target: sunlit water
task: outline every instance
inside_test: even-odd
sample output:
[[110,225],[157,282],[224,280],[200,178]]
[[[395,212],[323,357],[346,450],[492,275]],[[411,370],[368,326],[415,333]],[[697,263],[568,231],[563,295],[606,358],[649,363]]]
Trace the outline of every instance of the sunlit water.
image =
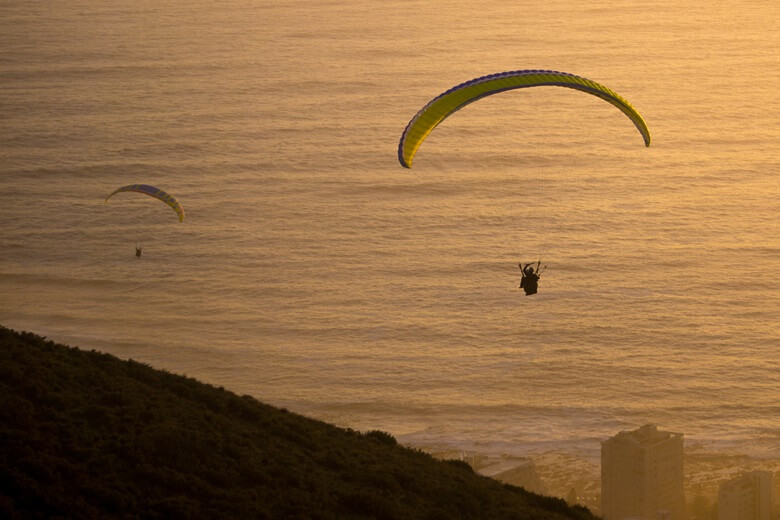
[[[686,440],[773,461],[780,460],[780,295],[778,284],[778,166],[779,4],[771,2],[614,2],[478,3],[356,2],[301,2],[0,2],[0,324],[149,363],[341,425],[389,431],[407,443],[530,453],[554,449],[598,460],[600,439],[649,422],[686,435]],[[430,98],[460,82],[494,71],[544,67],[583,75],[613,88],[643,113],[654,138],[649,149],[626,117],[602,100],[563,88],[526,89],[487,98],[447,119],[424,143],[410,171],[397,164],[396,145],[406,123]],[[169,207],[141,195],[121,194],[102,204],[116,186],[152,183],[178,196],[188,215],[181,225]],[[518,290],[519,262],[539,259],[547,266],[537,296],[526,297]],[[133,256],[136,241],[145,249],[140,261]]]

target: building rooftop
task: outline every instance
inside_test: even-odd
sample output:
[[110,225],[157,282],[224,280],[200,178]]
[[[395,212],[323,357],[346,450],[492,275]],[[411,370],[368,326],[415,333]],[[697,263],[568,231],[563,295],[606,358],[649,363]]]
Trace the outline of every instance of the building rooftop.
[[664,431],[659,431],[655,425],[647,424],[635,430],[631,431],[622,431],[603,442],[618,443],[640,445],[649,445],[664,441],[676,437],[682,437],[682,433],[676,433]]
[[741,475],[725,482],[721,483],[719,490],[721,494],[730,492],[739,491],[740,489],[753,487],[757,481],[764,480],[771,483],[772,473],[768,471],[754,470]]
[[493,478],[513,469],[519,468],[521,467],[530,470],[534,467],[530,460],[523,458],[508,458],[506,459],[502,459],[496,462],[478,470],[479,474]]

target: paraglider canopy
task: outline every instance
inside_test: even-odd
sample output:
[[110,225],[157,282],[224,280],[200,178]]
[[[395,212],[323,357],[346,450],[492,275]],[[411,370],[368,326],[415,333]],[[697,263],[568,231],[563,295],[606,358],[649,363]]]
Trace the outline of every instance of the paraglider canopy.
[[134,184],[119,188],[106,197],[104,204],[114,195],[117,193],[129,191],[134,192],[143,193],[153,197],[164,202],[176,211],[180,222],[183,222],[185,214],[183,208],[177,199],[168,193],[153,186],[142,184]]
[[548,70],[518,70],[483,76],[458,85],[435,97],[414,116],[405,129],[401,137],[398,148],[398,157],[402,167],[411,168],[414,156],[421,144],[437,125],[456,111],[473,102],[487,96],[508,90],[540,86],[556,86],[579,90],[598,97],[612,104],[622,111],[636,126],[643,138],[646,146],[650,146],[650,133],[642,117],[625,99],[607,87],[585,78],[568,73]]

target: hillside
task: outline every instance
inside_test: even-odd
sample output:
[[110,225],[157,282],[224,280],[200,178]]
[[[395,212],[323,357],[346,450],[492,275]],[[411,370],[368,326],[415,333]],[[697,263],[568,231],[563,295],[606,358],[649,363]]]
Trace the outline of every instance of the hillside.
[[0,326],[0,518],[65,518],[130,517],[150,518],[433,519],[472,518],[497,519],[595,519],[584,507],[568,507],[562,500],[537,495],[476,475],[464,462],[438,461],[423,452],[398,446],[392,436],[381,431],[361,433],[309,419],[200,382],[106,354],[59,345],[30,333],[18,333]]

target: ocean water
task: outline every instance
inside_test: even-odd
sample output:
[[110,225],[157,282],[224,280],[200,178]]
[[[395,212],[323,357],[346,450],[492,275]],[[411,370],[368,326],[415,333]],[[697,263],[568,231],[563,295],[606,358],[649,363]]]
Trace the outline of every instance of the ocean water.
[[[599,440],[649,422],[686,435],[686,443],[750,457],[774,468],[780,463],[779,151],[780,4],[765,1],[681,2],[511,2],[310,1],[30,2],[0,1],[0,324],[151,364],[346,427],[387,430],[407,444],[530,454],[555,451],[598,462]],[[486,98],[448,118],[423,144],[410,171],[397,164],[396,145],[407,122],[429,99],[458,83],[492,72],[535,68],[562,70],[591,78],[623,94],[644,116],[654,138],[649,149],[624,115],[597,98],[560,88],[523,89]],[[178,197],[188,215],[182,224],[164,203],[126,193],[102,202],[116,187],[134,183],[154,184]],[[520,260],[546,264],[537,296],[526,297],[518,289]],[[145,250],[140,261],[133,256],[136,242]]]

